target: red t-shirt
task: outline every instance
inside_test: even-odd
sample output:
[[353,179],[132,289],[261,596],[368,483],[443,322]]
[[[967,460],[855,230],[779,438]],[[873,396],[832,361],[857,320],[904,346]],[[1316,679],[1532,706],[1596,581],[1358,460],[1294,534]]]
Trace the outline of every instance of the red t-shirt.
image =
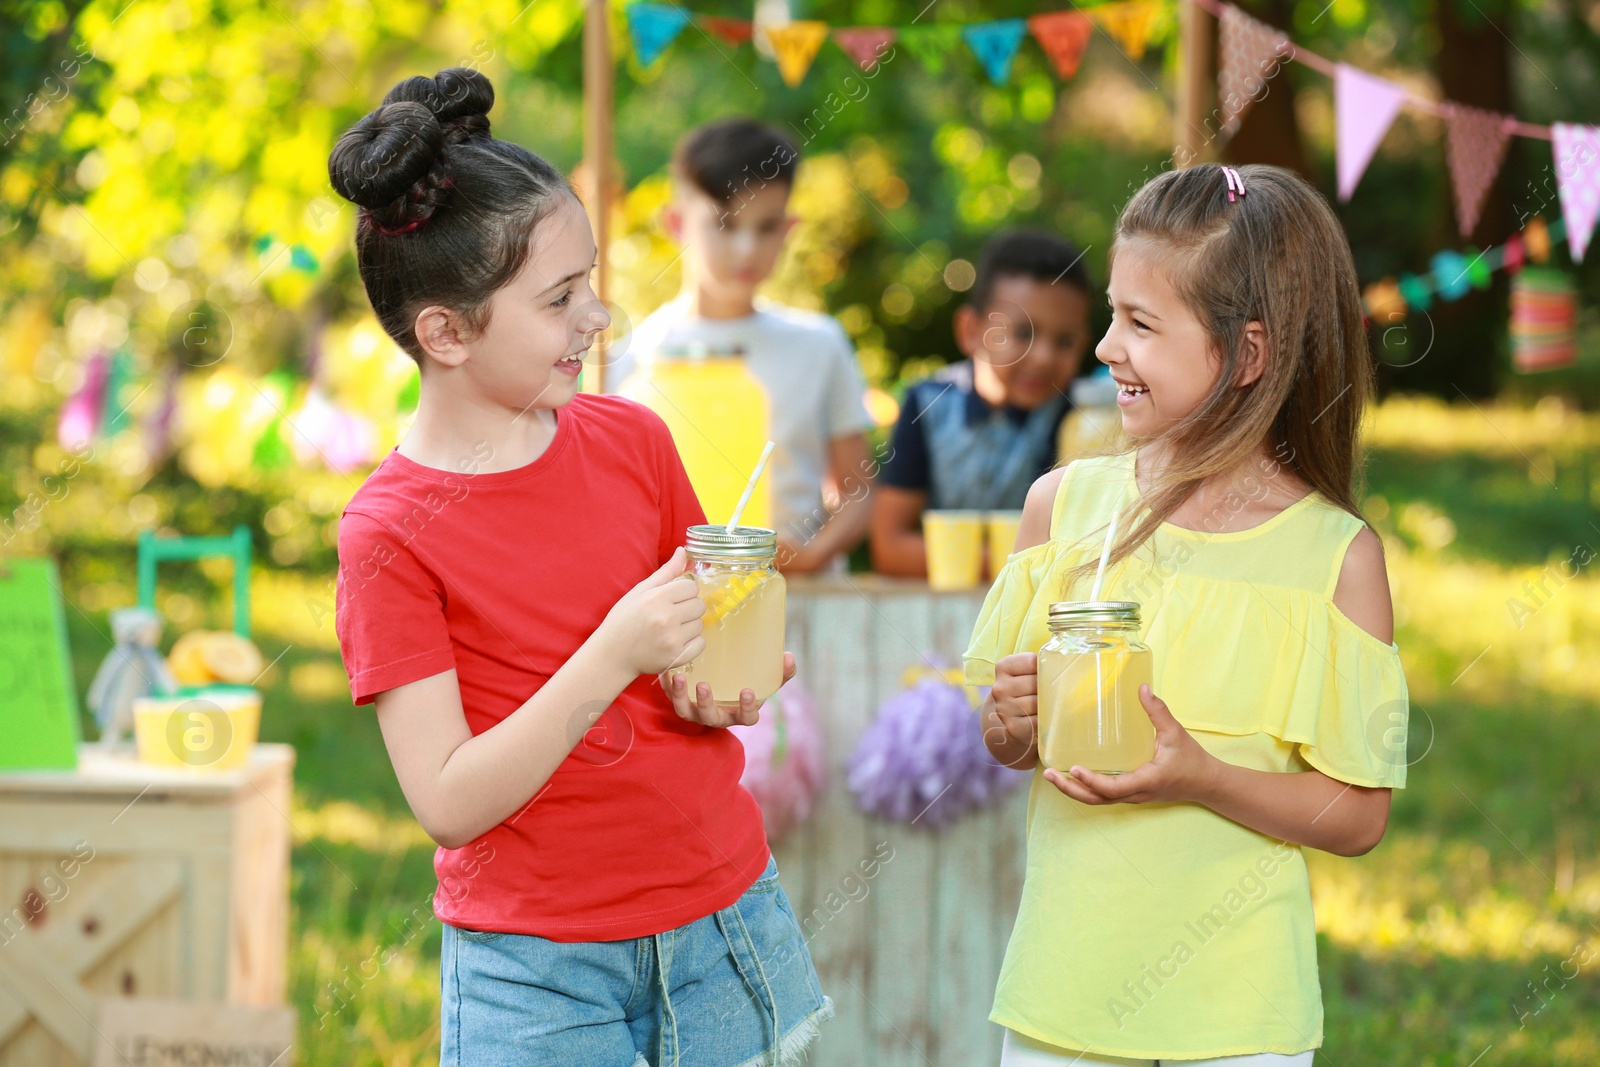
[[[541,457],[519,469],[473,475],[492,455],[487,442],[461,461],[461,473],[429,468],[392,451],[355,494],[340,521],[336,627],[356,705],[370,703],[375,694],[455,668],[468,726],[476,736],[516,711],[579,648],[623,595],[665,562],[704,515],[663,422],[648,409],[618,397],[581,394],[558,412],[554,439]],[[744,761],[742,745],[730,732],[680,720],[654,677],[639,677],[587,730],[547,783],[521,810],[464,848],[437,850],[435,914],[451,925],[570,941],[617,940],[651,935],[684,925],[734,903],[763,871],[769,855],[759,808],[739,783]]]

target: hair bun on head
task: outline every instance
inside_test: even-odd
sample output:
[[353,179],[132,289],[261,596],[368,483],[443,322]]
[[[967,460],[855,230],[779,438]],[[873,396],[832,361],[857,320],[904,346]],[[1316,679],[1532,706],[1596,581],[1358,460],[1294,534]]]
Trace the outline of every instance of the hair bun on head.
[[330,182],[340,195],[364,208],[378,231],[391,235],[410,232],[425,224],[453,186],[447,156],[450,145],[491,138],[487,112],[495,101],[492,83],[482,73],[465,68],[448,68],[433,78],[414,76],[392,87],[381,105],[343,135],[329,158]]
[[426,106],[445,130],[447,142],[490,137],[490,126],[487,114],[494,104],[494,91],[491,81],[479,71],[455,66],[442,71],[432,78],[417,76],[404,80],[391,89],[384,102],[412,101]]

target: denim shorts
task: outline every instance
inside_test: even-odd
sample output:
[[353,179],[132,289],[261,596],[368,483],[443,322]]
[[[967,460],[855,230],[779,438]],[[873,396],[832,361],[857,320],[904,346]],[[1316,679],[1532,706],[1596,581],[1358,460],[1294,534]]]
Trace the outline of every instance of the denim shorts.
[[694,922],[657,935],[622,941],[565,943],[528,935],[474,931],[444,924],[441,964],[441,1067],[789,1067],[800,1062],[834,1007],[822,992],[804,938],[779,880],[776,863],[770,859],[765,872],[734,904]]

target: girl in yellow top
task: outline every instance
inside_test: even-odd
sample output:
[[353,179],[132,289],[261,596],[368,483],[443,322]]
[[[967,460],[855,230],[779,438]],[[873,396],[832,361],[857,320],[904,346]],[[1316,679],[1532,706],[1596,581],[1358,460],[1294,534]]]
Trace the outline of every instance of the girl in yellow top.
[[1325,200],[1303,180],[1278,168],[1202,165],[1162,174],[1135,194],[1117,223],[1109,288],[1114,321],[1095,352],[1123,387],[1119,401],[1129,451],[1078,460],[1037,480],[1027,500],[1017,546],[984,603],[964,664],[968,683],[994,686],[983,707],[985,742],[998,760],[1017,768],[1037,768],[1036,669],[1051,601],[1087,600],[1113,510],[1119,517],[1100,598],[1141,604],[1141,638],[1153,651],[1153,683],[1139,697],[1157,732],[1154,759],[1117,777],[1074,766],[1035,772],[1028,806],[1027,878],[990,1018],[1007,1028],[1002,1067],[1172,1063],[1309,1066],[1323,1035],[1313,916],[1302,846],[1353,857],[1374,848],[1386,829],[1391,789],[1404,786],[1407,704],[1381,544],[1357,508],[1358,428],[1373,374],[1349,245]]

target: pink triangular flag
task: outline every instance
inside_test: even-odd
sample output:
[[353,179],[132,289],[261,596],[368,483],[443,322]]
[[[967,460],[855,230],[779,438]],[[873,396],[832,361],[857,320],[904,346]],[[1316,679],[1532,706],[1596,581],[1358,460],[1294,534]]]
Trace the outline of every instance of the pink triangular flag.
[[1581,262],[1600,213],[1600,127],[1555,122],[1552,126],[1553,151],[1559,196],[1572,258],[1576,262]]
[[860,26],[835,29],[832,34],[835,43],[864,71],[869,71],[880,62],[882,55],[889,50],[896,37],[895,28],[885,26]]
[[1336,160],[1338,199],[1342,202],[1349,200],[1356,186],[1404,102],[1407,92],[1392,82],[1341,63],[1337,65],[1335,73],[1335,102],[1337,135]]
[[1219,99],[1223,132],[1230,136],[1236,132],[1248,107],[1263,95],[1268,80],[1276,74],[1279,66],[1292,49],[1288,39],[1281,31],[1246,14],[1232,4],[1224,5],[1219,28]]
[[1458,222],[1462,237],[1470,237],[1477,224],[1484,200],[1502,164],[1509,144],[1511,119],[1506,115],[1456,104],[1446,104],[1444,109],[1447,131],[1447,153],[1454,189]]

